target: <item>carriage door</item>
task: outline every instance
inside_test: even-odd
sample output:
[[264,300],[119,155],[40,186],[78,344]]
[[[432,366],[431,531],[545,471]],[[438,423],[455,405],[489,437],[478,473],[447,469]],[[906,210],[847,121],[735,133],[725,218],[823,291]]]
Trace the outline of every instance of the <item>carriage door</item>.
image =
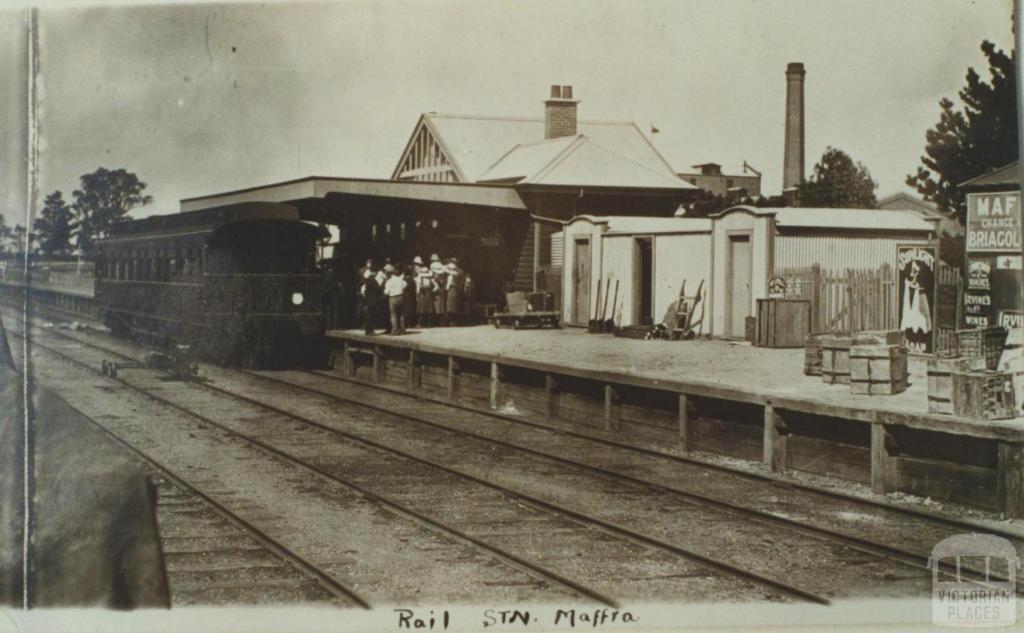
[[585,326],[590,318],[591,259],[590,239],[576,239],[574,244],[573,295],[575,299],[572,316],[573,323]]
[[752,247],[749,235],[729,235],[729,265],[728,269],[729,279],[729,322],[728,333],[729,337],[743,338],[745,334],[745,318],[751,315]]

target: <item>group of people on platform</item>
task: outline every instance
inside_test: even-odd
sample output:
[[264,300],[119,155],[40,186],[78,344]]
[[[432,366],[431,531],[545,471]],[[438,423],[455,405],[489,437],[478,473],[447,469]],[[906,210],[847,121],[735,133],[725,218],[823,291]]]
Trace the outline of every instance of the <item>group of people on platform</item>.
[[461,269],[456,258],[441,259],[437,254],[432,254],[428,265],[417,255],[409,266],[387,260],[378,269],[370,259],[359,269],[358,312],[366,334],[371,335],[380,327],[384,328],[384,334],[404,335],[407,326],[426,327],[456,325],[462,323],[469,314],[469,302],[472,295],[472,282],[469,275]]

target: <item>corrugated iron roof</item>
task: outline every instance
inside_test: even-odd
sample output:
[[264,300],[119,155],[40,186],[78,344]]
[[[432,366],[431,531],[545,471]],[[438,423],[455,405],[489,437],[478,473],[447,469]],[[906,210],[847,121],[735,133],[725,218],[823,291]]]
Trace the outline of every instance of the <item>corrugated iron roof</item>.
[[643,216],[605,216],[579,215],[565,224],[571,224],[578,221],[585,221],[595,224],[605,225],[606,235],[620,235],[670,233],[703,233],[710,232],[712,227],[712,220],[705,218],[663,217]]
[[1019,185],[1020,181],[1020,172],[1019,160],[1002,167],[993,170],[987,173],[971,179],[961,184],[961,188],[974,190],[983,189],[987,187],[1003,187]]
[[676,189],[680,190],[697,189],[692,185],[680,180],[663,169],[654,169],[645,164],[605,146],[585,135],[579,135],[517,146],[481,175],[477,182],[498,181],[537,185]]
[[817,228],[849,230],[933,231],[935,222],[923,219],[921,215],[912,211],[867,209],[787,207],[783,208],[763,208],[737,204],[711,217],[720,217],[733,212],[745,212],[760,216],[775,215],[776,226],[788,228]]
[[[424,117],[442,142],[451,159],[468,179],[475,181],[514,147],[536,143],[544,139],[544,118],[493,117],[424,113]],[[674,178],[674,171],[634,123],[626,122],[580,120],[577,125],[577,132],[597,141],[609,149],[642,165],[655,172],[660,172]]]

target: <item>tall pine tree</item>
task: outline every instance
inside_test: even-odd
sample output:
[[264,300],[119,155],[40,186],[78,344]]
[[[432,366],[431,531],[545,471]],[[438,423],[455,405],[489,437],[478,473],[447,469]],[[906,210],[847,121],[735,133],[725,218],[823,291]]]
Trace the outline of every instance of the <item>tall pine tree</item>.
[[809,180],[798,185],[799,205],[805,207],[842,208],[877,208],[875,192],[877,185],[864,165],[855,161],[842,150],[829,146],[817,164]]
[[71,208],[63,199],[62,192],[58,190],[48,195],[44,201],[44,205],[39,216],[33,223],[33,229],[36,234],[41,254],[47,257],[66,256],[71,254],[71,237],[74,226]]
[[1016,96],[1016,52],[1009,56],[986,39],[980,46],[989,63],[989,82],[984,82],[973,68],[968,68],[965,87],[958,92],[963,110],[956,110],[954,102],[947,98],[940,100],[941,113],[938,123],[926,132],[925,155],[916,173],[907,177],[907,184],[915,188],[925,199],[934,202],[946,215],[955,216],[961,224],[965,223],[966,208],[964,196],[957,186],[969,179],[1010,163],[1018,158],[1018,130]]

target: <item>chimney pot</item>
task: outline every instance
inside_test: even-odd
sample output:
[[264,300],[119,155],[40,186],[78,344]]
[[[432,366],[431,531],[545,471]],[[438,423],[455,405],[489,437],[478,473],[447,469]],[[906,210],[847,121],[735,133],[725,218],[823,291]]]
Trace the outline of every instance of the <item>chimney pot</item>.
[[573,99],[573,90],[571,85],[562,86],[561,95],[563,99]]
[[561,89],[559,85],[552,85],[550,92],[550,98],[557,99],[561,97]]

